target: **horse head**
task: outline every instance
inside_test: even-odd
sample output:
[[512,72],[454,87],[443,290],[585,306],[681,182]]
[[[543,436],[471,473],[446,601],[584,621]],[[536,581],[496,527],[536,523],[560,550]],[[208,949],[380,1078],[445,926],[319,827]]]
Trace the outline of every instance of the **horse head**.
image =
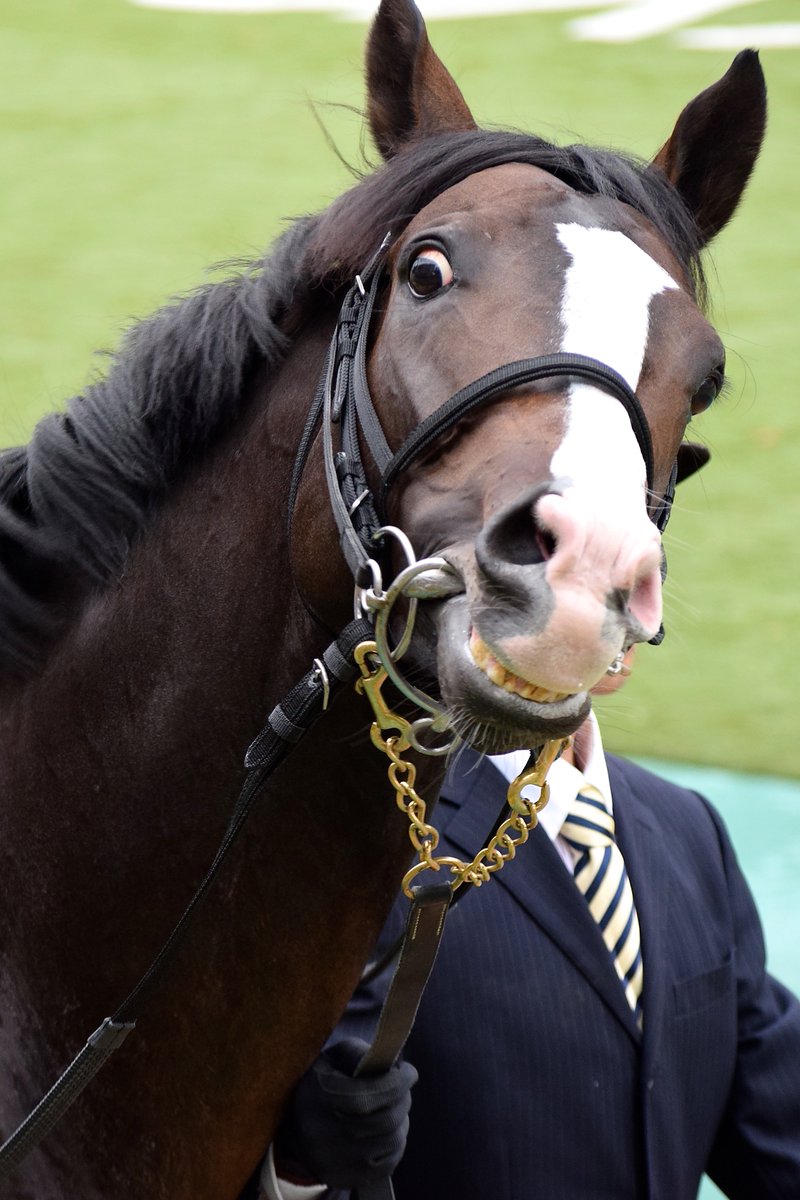
[[412,659],[417,675],[435,663],[436,684],[451,725],[479,748],[501,750],[571,733],[587,716],[590,691],[635,642],[659,640],[663,562],[661,538],[676,481],[706,460],[685,441],[688,423],[714,401],[724,382],[724,348],[703,312],[704,290],[700,253],[736,209],[759,150],[765,122],[765,88],[756,53],[743,51],[723,78],[686,106],[667,142],[649,165],[580,146],[557,148],[529,136],[480,131],[455,82],[432,50],[421,16],[411,0],[383,0],[372,30],[367,53],[368,121],[385,165],[330,209],[322,224],[327,244],[358,245],[365,259],[388,230],[389,248],[381,261],[365,363],[366,386],[383,432],[382,452],[363,423],[360,443],[379,518],[405,530],[417,556],[445,561],[449,579],[426,605]]

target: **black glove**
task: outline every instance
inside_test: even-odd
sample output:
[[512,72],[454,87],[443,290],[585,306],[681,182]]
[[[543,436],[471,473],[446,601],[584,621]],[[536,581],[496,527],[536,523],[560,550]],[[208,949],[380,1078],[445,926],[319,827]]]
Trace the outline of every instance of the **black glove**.
[[312,1178],[331,1187],[350,1190],[391,1175],[403,1155],[409,1126],[410,1092],[419,1075],[409,1063],[398,1062],[382,1074],[353,1078],[352,1073],[369,1046],[360,1039],[352,1038],[341,1041],[325,1050],[299,1082],[289,1101],[275,1144],[278,1174],[283,1161],[303,1169]]

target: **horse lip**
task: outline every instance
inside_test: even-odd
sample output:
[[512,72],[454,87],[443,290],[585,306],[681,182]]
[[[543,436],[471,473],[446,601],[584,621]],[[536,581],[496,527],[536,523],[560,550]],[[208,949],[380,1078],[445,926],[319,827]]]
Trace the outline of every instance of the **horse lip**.
[[[475,624],[469,634],[468,645],[469,655],[479,668],[496,685],[529,701],[551,704],[567,698],[571,693],[549,689],[515,672],[512,667],[503,657],[502,652],[489,644],[481,636]],[[492,671],[493,666],[499,669],[507,678],[508,683],[513,682],[514,686],[510,686],[494,678]],[[544,693],[538,696],[525,696],[525,689]],[[577,692],[585,690],[582,685],[578,685]]]
[[505,749],[529,747],[542,740],[569,736],[585,720],[591,705],[589,693],[581,691],[555,701],[543,703],[521,697],[494,684],[474,661],[468,646],[470,623],[466,596],[456,596],[438,605],[431,612],[437,626],[439,682],[444,702],[482,732],[490,753]]
[[475,662],[469,649],[468,642],[464,640],[461,656],[467,667],[467,676],[470,682],[481,695],[504,704],[507,700],[511,702],[511,711],[520,716],[527,715],[543,721],[569,719],[578,709],[582,709],[589,694],[585,691],[569,694],[558,700],[545,702],[528,699],[506,690],[493,682]]

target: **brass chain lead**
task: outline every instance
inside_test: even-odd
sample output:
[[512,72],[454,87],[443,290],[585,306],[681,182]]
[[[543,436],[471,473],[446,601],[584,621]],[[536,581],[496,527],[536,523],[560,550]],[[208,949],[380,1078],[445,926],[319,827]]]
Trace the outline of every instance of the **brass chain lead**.
[[[355,657],[362,674],[356,685],[356,689],[367,695],[376,718],[371,727],[371,741],[389,757],[388,778],[394,790],[397,805],[409,820],[409,837],[419,859],[404,876],[402,890],[411,898],[413,881],[426,870],[448,869],[452,876],[451,885],[454,891],[465,883],[479,887],[516,855],[517,848],[527,840],[549,798],[548,771],[568,743],[568,739],[547,741],[532,767],[525,769],[508,787],[508,803],[512,813],[498,828],[490,841],[468,863],[454,856],[434,855],[440,840],[438,830],[426,820],[427,805],[415,788],[416,766],[401,756],[413,745],[409,739],[410,723],[389,708],[381,692],[387,676],[379,658],[376,643],[367,641],[356,648]],[[522,791],[529,786],[539,787],[539,795],[534,799],[523,796]]]

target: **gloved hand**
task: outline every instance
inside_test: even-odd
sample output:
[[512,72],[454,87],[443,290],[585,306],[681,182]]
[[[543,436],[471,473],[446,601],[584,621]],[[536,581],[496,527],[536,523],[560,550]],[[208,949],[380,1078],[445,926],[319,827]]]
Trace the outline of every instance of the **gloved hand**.
[[351,1038],[335,1044],[324,1051],[300,1081],[291,1097],[275,1141],[276,1158],[279,1165],[283,1159],[306,1170],[310,1177],[331,1187],[349,1190],[391,1175],[403,1155],[408,1131],[411,1102],[410,1090],[417,1081],[418,1073],[409,1063],[399,1062],[382,1074],[353,1078],[352,1073],[368,1047],[361,1039]]

